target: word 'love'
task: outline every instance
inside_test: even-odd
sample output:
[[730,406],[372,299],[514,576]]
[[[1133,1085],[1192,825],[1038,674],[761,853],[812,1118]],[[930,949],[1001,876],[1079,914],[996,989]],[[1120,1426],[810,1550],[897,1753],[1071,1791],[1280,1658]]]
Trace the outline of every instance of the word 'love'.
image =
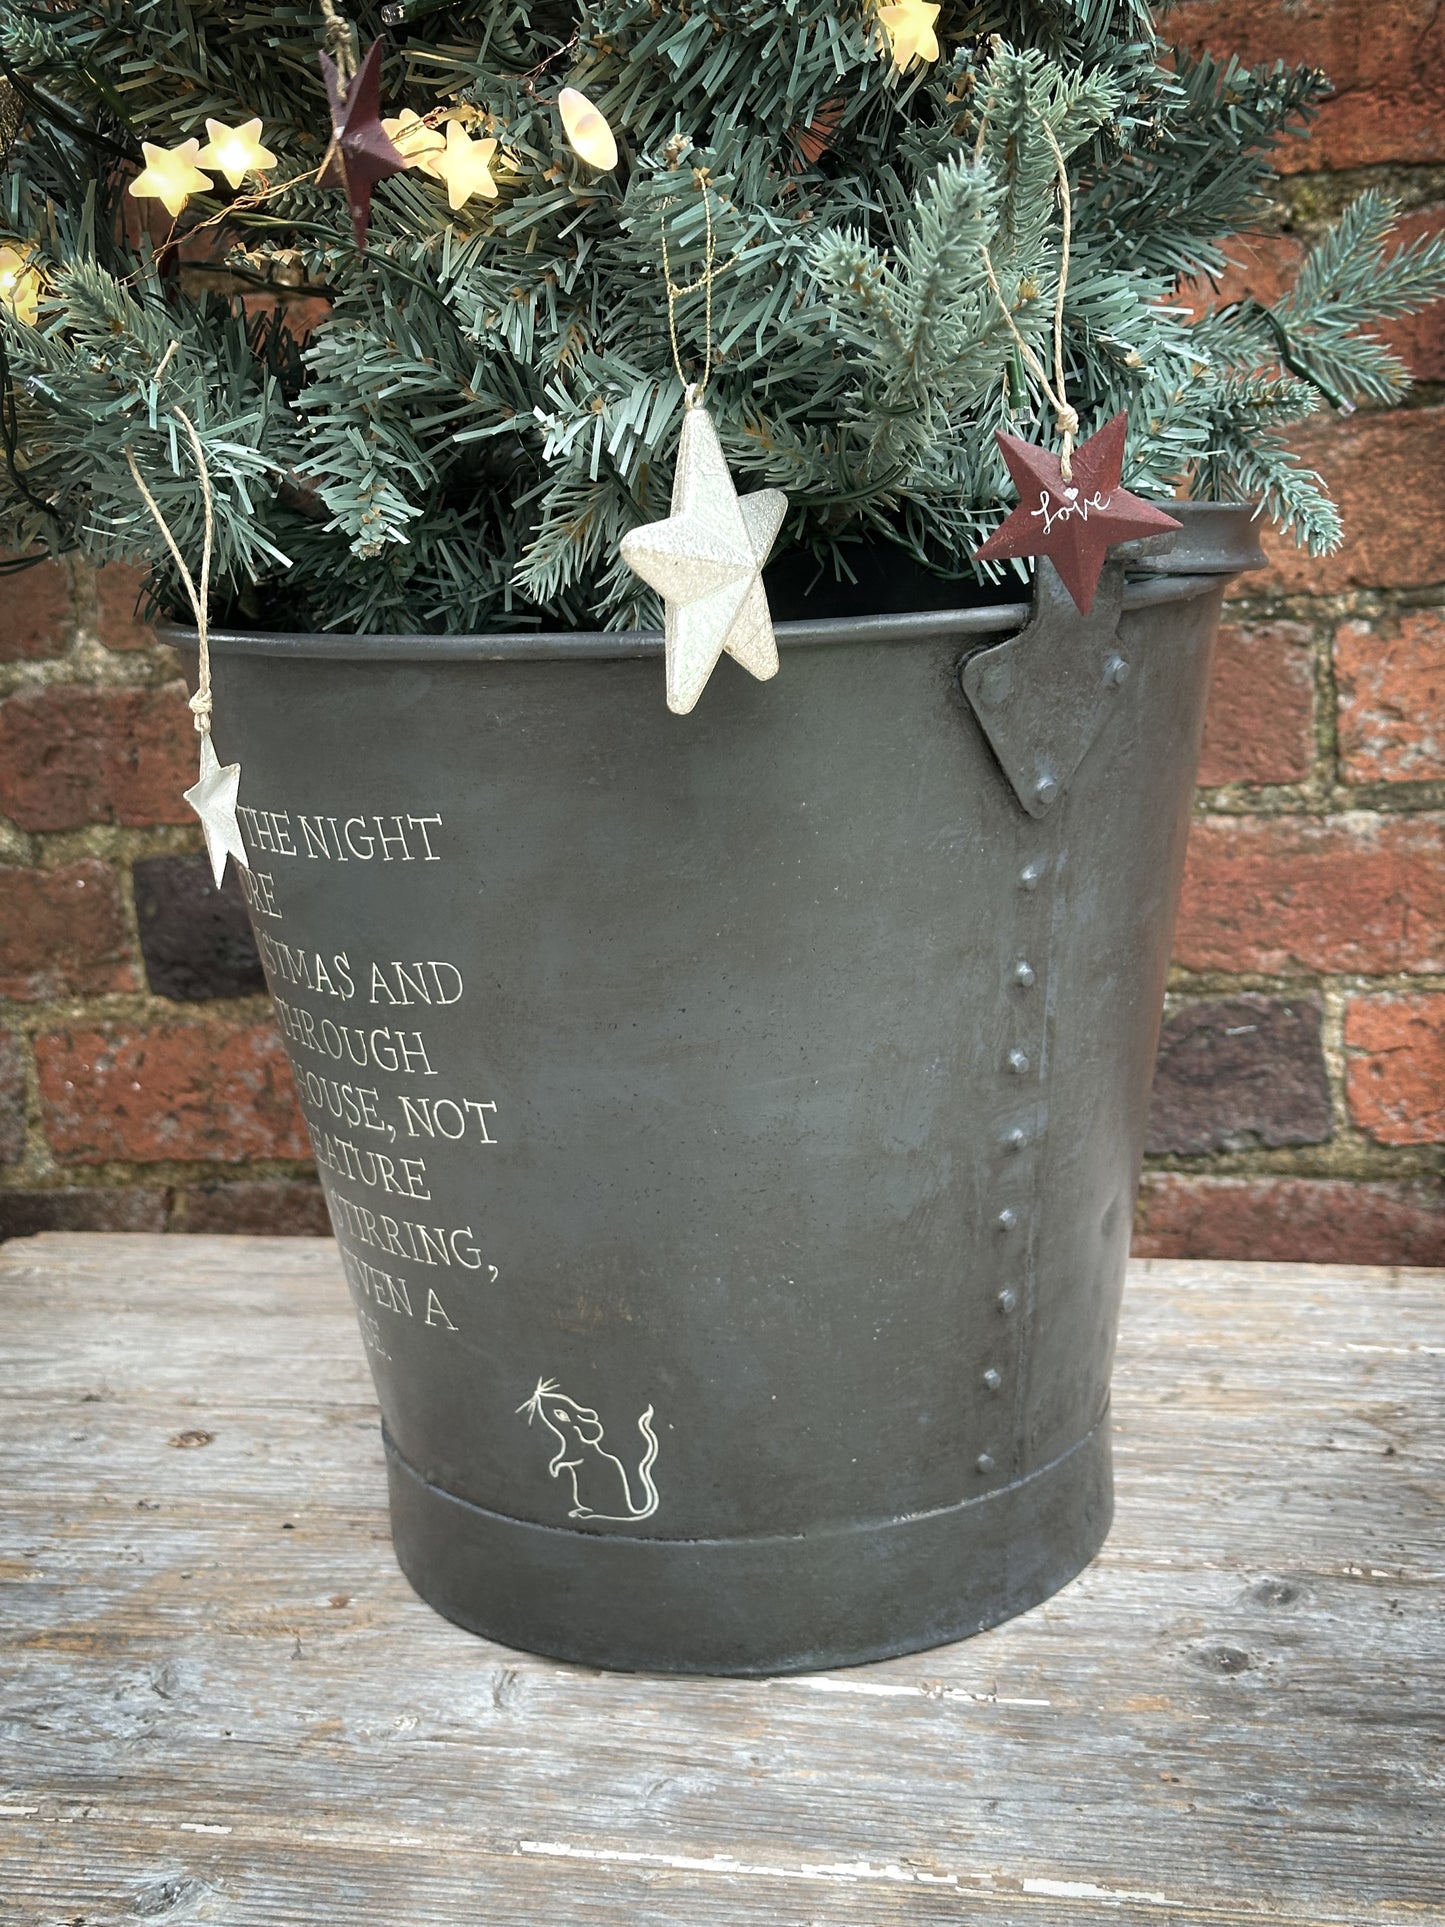
[[1043,489],[1040,494],[1040,506],[1030,512],[1035,517],[1042,517],[1045,533],[1056,524],[1078,516],[1086,522],[1092,512],[1107,510],[1110,495],[1096,491],[1087,497],[1081,497],[1076,489],[1066,490],[1066,500],[1055,507],[1050,491]]

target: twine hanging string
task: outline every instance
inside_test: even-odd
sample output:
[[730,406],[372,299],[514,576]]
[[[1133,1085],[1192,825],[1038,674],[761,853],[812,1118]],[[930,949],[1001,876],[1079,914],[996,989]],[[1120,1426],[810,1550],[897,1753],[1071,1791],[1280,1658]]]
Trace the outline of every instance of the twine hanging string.
[[337,8],[333,0],[321,0],[321,9],[325,22],[325,40],[343,87],[349,84],[357,70],[356,46],[353,28]]
[[[697,280],[685,285],[677,285],[672,281],[667,241],[665,211],[659,220],[662,260],[668,303],[668,328],[674,365],[684,392],[685,404],[689,409],[701,405],[712,373],[713,284],[737,259],[736,251],[720,268],[716,264],[716,247],[710,188],[707,169],[695,169],[695,178],[702,191],[705,226],[704,270]],[[703,375],[699,382],[690,382],[683,366],[676,321],[677,301],[700,290],[705,294]]]
[[200,437],[188,415],[178,406],[172,411],[189,436],[199,476],[204,510],[204,535],[199,585],[193,576],[163,513],[141,475],[131,449],[124,451],[135,485],[155,521],[176,564],[192,608],[198,634],[198,686],[188,705],[194,716],[196,730],[205,737],[210,734],[213,707],[208,632],[209,582],[214,543],[214,505],[209,471]]
[[[1065,481],[1072,480],[1072,456],[1080,418],[1067,400],[1063,356],[1063,314],[1070,262],[1072,226],[1071,192],[1064,155],[1048,120],[1040,117],[1040,125],[1054,156],[1058,178],[1062,227],[1060,267],[1052,322],[1053,382],[1040,359],[1021,332],[1004,297],[987,247],[981,251],[987,281],[1006,323],[1028,367],[1038,381],[1053,410],[1061,441],[1060,470]],[[974,151],[980,154],[987,123],[985,116]]]

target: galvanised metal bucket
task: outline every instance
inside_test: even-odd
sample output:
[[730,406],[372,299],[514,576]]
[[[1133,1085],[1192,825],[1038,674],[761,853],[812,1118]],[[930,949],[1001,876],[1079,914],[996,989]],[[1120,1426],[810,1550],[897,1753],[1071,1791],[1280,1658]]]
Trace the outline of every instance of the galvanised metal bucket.
[[397,1558],[422,1597],[458,1623],[514,1646],[608,1667],[746,1674],[860,1662],[972,1634],[1047,1597],[1092,1558],[1110,1525],[1109,1375],[1214,633],[1227,575],[1259,560],[1247,510],[1193,509],[1175,551],[1129,583],[1112,563],[1095,614],[1018,638],[1023,605],[781,626],[782,673],[764,686],[724,662],[692,716],[667,712],[657,638],[622,635],[412,638],[250,635],[215,637],[216,734],[223,761],[240,758],[252,914],[381,1398]]

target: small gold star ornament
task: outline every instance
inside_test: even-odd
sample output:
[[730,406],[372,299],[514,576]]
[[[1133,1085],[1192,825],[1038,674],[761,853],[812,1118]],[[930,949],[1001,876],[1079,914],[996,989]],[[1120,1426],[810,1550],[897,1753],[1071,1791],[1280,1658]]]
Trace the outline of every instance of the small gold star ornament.
[[4,306],[23,324],[33,327],[37,319],[39,295],[43,285],[40,274],[32,267],[26,254],[20,248],[8,244],[0,246],[0,306]]
[[146,166],[129,184],[129,194],[136,199],[153,198],[159,200],[173,220],[179,216],[192,194],[209,191],[214,185],[212,178],[199,169],[200,142],[192,138],[169,150],[148,142],[141,142]]
[[430,126],[414,109],[406,108],[396,117],[383,119],[381,127],[409,168],[415,168],[435,178],[442,178],[438,163],[446,148],[446,139],[440,129]]
[[449,206],[453,211],[460,210],[475,194],[489,200],[497,199],[498,189],[490,168],[499,143],[493,138],[470,139],[458,121],[447,123],[445,150],[439,157],[434,157],[430,170],[447,185]]
[[777,646],[761,572],[787,511],[785,493],[769,489],[738,497],[711,415],[690,396],[682,426],[668,519],[634,529],[621,540],[621,555],[630,568],[664,596],[667,698],[669,709],[682,715],[692,710],[724,650],[761,681],[775,676],[779,666]]
[[211,169],[223,175],[233,189],[239,188],[248,173],[266,171],[277,166],[277,156],[261,142],[262,120],[256,117],[234,128],[214,119],[206,118],[208,141],[196,157],[198,167]]
[[237,799],[241,772],[239,763],[220,765],[208,729],[201,734],[199,775],[197,783],[183,792],[184,798],[199,817],[216,888],[220,888],[228,854],[242,869],[249,867],[237,817]]
[[878,18],[885,30],[894,67],[900,72],[906,71],[915,61],[930,62],[938,60],[940,50],[934,25],[942,8],[935,0],[894,0],[893,4],[878,7]]
[[568,143],[582,160],[599,171],[607,171],[617,166],[618,154],[615,138],[606,118],[582,92],[565,86],[558,95],[558,106]]

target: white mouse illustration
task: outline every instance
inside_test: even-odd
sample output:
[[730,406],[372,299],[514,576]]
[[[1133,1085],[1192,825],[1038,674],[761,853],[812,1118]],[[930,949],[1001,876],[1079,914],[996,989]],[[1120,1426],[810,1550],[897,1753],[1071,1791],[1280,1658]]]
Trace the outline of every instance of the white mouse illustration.
[[632,1483],[621,1460],[603,1447],[604,1428],[596,1412],[559,1391],[556,1381],[540,1378],[534,1392],[516,1411],[541,1420],[559,1443],[547,1469],[553,1478],[568,1477],[573,1501],[569,1518],[627,1521],[646,1519],[656,1511],[659,1497],[650,1472],[658,1452],[658,1441],[652,1428],[653,1408],[650,1404],[637,1420],[646,1446],[636,1475],[642,1503],[634,1503]]

